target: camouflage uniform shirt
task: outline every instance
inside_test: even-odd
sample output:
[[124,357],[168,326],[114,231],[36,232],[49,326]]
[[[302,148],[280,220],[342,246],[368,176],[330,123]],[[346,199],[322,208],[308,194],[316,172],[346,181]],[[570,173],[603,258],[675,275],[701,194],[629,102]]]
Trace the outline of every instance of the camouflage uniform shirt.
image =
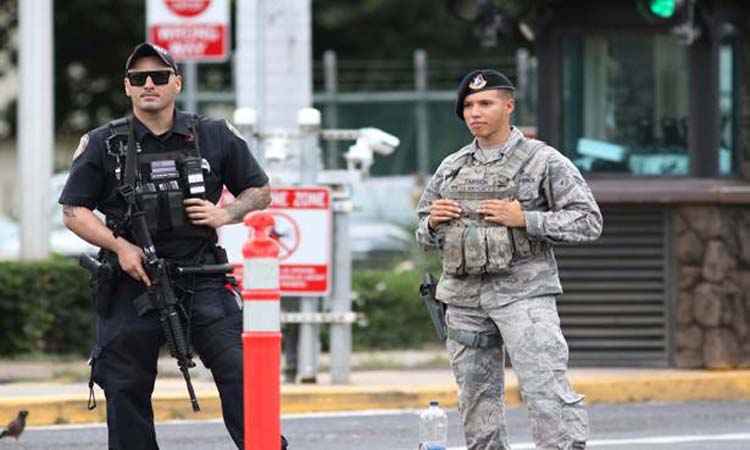
[[[513,261],[508,273],[455,276],[443,274],[437,288],[437,298],[446,303],[461,306],[490,308],[499,307],[517,300],[562,293],[556,262],[551,244],[562,242],[582,242],[596,239],[602,231],[602,216],[590,189],[578,170],[569,159],[550,146],[545,146],[534,152],[514,178],[517,188],[516,198],[520,201],[526,220],[526,232],[530,241],[539,241],[542,251],[529,258]],[[517,128],[512,127],[508,140],[493,157],[486,159],[475,141],[444,159],[429,182],[417,206],[419,224],[416,233],[417,241],[423,249],[442,249],[444,236],[428,227],[429,207],[432,202],[440,198],[441,187],[448,174],[456,173],[458,166],[474,160],[486,165],[488,170],[502,165],[525,138]]]

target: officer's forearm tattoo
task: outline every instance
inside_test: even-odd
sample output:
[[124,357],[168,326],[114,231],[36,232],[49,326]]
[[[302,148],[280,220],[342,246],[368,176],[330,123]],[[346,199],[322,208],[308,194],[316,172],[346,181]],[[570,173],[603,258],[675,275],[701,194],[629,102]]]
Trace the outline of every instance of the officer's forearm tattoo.
[[63,210],[63,214],[68,217],[76,217],[75,211],[75,207],[71,205],[63,205],[62,210]]
[[269,205],[271,200],[270,194],[271,190],[269,185],[264,186],[248,188],[241,192],[233,202],[224,207],[234,221],[238,222],[242,220],[247,213],[251,211],[263,209]]

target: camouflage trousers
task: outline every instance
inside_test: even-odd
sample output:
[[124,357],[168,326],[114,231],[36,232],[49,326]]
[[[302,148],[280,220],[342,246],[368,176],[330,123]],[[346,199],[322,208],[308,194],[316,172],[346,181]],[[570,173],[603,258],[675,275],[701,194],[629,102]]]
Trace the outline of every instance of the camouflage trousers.
[[582,396],[573,391],[567,378],[568,346],[561,331],[554,296],[544,296],[514,302],[495,309],[472,308],[448,305],[446,320],[449,328],[486,334],[499,331],[503,340],[503,346],[490,348],[470,347],[449,339],[447,345],[450,361],[459,389],[459,407],[463,422],[467,450],[502,450],[509,449],[504,403],[504,349],[507,351],[519,383],[522,398],[529,411],[534,442],[537,448],[567,450],[584,449],[588,434],[588,418]]

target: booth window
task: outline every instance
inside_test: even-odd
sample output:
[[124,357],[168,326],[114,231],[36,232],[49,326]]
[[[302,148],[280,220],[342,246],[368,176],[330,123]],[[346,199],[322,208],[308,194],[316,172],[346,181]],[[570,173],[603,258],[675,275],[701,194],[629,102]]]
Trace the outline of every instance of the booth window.
[[720,175],[730,175],[736,172],[736,162],[737,110],[736,91],[735,86],[738,79],[736,75],[735,52],[734,39],[729,35],[721,44],[719,54],[719,85],[720,137],[719,160]]
[[605,172],[644,175],[687,175],[689,170],[689,157],[687,147],[687,132],[689,101],[688,48],[672,35],[654,35],[642,36],[621,33],[616,35],[573,36],[563,39],[562,96],[561,131],[563,150],[582,171],[597,173]]

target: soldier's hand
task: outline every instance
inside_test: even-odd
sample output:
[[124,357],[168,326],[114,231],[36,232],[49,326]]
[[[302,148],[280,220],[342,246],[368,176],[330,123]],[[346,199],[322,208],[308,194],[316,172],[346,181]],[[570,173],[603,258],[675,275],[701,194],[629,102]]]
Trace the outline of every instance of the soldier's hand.
[[484,215],[484,219],[493,222],[509,227],[526,227],[526,221],[520,202],[516,200],[511,201],[496,199],[491,199],[483,201],[477,209],[477,212]]
[[228,211],[223,208],[219,207],[210,201],[197,198],[188,198],[183,201],[188,218],[193,225],[203,226],[207,226],[215,229],[231,222],[232,219]]
[[119,264],[122,270],[129,274],[133,278],[142,282],[148,286],[150,286],[151,282],[143,266],[143,262],[145,259],[145,255],[142,249],[121,238],[117,238],[118,244],[115,250],[118,257]]
[[462,210],[460,205],[457,201],[448,199],[439,199],[432,202],[430,206],[429,224],[430,228],[435,229],[438,224],[459,218]]

